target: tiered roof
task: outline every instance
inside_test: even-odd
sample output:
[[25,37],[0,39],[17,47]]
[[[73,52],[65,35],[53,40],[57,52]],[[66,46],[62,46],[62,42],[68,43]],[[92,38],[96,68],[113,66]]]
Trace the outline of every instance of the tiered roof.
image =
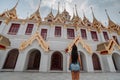
[[[38,9],[32,14],[31,14],[29,18],[25,19],[22,19],[25,24],[27,20],[28,21],[32,21],[36,22],[38,26],[42,23],[58,24],[59,24],[63,25],[67,27],[68,26],[75,27],[76,31],[77,30],[82,27],[86,27],[90,30],[96,29],[99,32],[101,32],[101,30],[108,30],[110,32],[115,32],[119,34],[120,36],[120,25],[117,24],[112,21],[109,16],[107,12],[107,10],[105,10],[108,18],[108,26],[106,27],[104,27],[102,23],[96,19],[96,18],[93,12],[93,10],[91,7],[93,18],[93,22],[90,22],[85,15],[85,12],[84,14],[83,21],[79,16],[77,11],[77,7],[75,4],[75,8],[76,16],[74,12],[73,11],[73,15],[72,19],[71,16],[70,16],[68,11],[66,9],[62,10],[64,11],[60,13],[59,8],[60,3],[58,3],[58,11],[56,16],[53,15],[52,10],[52,8],[49,14],[45,17],[44,22],[41,18],[39,8],[40,10],[40,3]],[[18,0],[15,6],[11,9],[6,11],[1,14],[0,13],[0,18],[4,18],[5,19],[5,23],[7,24],[11,21],[9,20],[21,20],[18,17],[16,13],[16,8],[18,4],[19,0]]]

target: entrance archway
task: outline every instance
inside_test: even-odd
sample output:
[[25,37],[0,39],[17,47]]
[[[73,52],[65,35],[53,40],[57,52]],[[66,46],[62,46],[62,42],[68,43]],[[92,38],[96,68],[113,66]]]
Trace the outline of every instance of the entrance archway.
[[51,57],[51,65],[50,69],[53,70],[63,70],[63,55],[59,52],[57,51],[53,53]]
[[13,49],[9,51],[4,64],[3,69],[14,69],[16,65],[17,60],[19,53],[18,49]]
[[27,70],[39,70],[40,63],[41,55],[40,51],[38,50],[35,50],[31,51],[31,53],[29,55],[28,61]]
[[112,58],[114,65],[114,66],[116,70],[116,71],[120,71],[120,55],[116,53],[113,53]]
[[83,52],[79,51],[80,55],[81,62],[82,64],[81,63],[82,68],[81,66],[81,71],[86,71],[86,58]]
[[92,56],[92,58],[94,70],[101,70],[101,66],[98,56],[94,53]]

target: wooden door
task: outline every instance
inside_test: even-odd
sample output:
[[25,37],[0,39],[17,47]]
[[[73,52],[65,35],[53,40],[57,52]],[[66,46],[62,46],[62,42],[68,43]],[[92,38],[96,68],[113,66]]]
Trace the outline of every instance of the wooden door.
[[94,70],[101,70],[101,67],[98,56],[95,54],[93,54],[92,57]]
[[63,70],[63,57],[61,53],[60,52],[57,52],[53,53],[53,54],[51,58],[51,70]]
[[27,69],[30,70],[39,70],[40,61],[41,55],[39,51],[38,50],[34,50],[36,51],[31,52],[29,56],[28,66]]
[[3,69],[14,69],[16,64],[19,53],[20,52],[16,49],[14,49],[9,52],[5,61],[5,63],[3,67]]

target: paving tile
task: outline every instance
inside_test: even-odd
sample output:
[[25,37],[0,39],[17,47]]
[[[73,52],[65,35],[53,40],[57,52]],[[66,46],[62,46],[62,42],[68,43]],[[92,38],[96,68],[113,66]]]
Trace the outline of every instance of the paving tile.
[[[0,72],[0,80],[71,80],[71,73],[41,73],[35,72],[37,73],[33,72]],[[81,73],[80,78],[80,80],[120,80],[120,73]]]

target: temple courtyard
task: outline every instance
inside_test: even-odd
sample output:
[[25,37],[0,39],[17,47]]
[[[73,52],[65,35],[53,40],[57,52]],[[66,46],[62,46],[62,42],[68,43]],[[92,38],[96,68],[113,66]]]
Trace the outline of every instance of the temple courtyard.
[[[0,72],[0,80],[71,80],[71,74],[69,73],[53,72],[33,72],[29,71],[31,72]],[[80,80],[120,80],[120,73],[119,72],[115,73],[107,73],[109,72],[103,73],[99,72],[91,73],[93,72],[86,73],[82,72],[81,75]]]

